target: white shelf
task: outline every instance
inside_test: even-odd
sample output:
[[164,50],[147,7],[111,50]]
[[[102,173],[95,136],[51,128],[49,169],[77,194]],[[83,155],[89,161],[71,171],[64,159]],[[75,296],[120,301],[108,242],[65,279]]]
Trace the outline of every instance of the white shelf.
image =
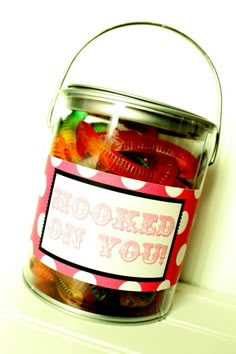
[[12,266],[7,274],[1,290],[0,315],[0,353],[5,354],[40,354],[54,351],[58,354],[73,353],[91,354],[104,353],[118,353],[135,354],[140,353],[151,354],[161,352],[168,354],[172,353],[211,354],[236,354],[236,297],[214,293],[180,283],[177,289],[173,308],[168,318],[160,322],[153,321],[140,324],[128,324],[101,322],[83,317],[79,318],[51,306],[32,293],[23,281],[20,267],[16,267],[19,271],[15,271]]

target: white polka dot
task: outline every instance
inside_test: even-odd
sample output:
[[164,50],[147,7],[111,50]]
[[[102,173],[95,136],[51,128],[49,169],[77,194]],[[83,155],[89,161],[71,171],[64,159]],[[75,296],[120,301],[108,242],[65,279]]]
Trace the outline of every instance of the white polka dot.
[[196,199],[199,199],[200,198],[202,189],[197,189],[199,190],[194,190],[194,195]]
[[57,270],[57,266],[55,260],[50,257],[46,255],[45,255],[41,257],[40,261],[49,267],[55,270]]
[[78,173],[82,176],[86,178],[90,178],[95,176],[98,172],[96,169],[85,167],[86,166],[77,165],[76,168],[77,166]]
[[39,237],[41,237],[41,235],[42,231],[45,218],[45,214],[43,213],[41,213],[38,218],[37,225],[37,232]]
[[83,271],[78,271],[80,272],[76,272],[73,276],[73,278],[78,280],[92,284],[95,284],[96,286],[97,283],[96,279],[94,275]]
[[182,188],[174,187],[166,186],[165,189],[167,194],[171,197],[176,197],[182,194],[182,193],[184,189]]
[[46,174],[43,174],[42,178],[41,176],[40,186],[39,193],[40,197],[43,197],[44,193],[45,195],[47,184],[47,179]]
[[122,180],[123,185],[129,189],[134,190],[138,190],[145,186],[146,182],[145,181],[130,179],[132,178],[121,177],[121,182]]
[[137,282],[126,281],[126,282],[122,284],[119,288],[119,290],[134,291],[141,291],[142,289],[139,283]]
[[169,280],[164,280],[166,281],[161,282],[159,286],[157,287],[157,291],[165,290],[166,289],[170,287],[171,285]]
[[63,160],[59,158],[52,156],[51,157],[51,162],[52,166],[57,167],[61,164]]
[[178,232],[176,233],[180,234],[184,231],[188,224],[189,219],[189,215],[187,211],[184,211],[182,214],[182,215],[180,223],[178,230]]
[[182,245],[178,252],[176,259],[176,265],[179,266],[180,266],[183,261],[184,257],[186,252],[187,246],[185,243],[184,245]]

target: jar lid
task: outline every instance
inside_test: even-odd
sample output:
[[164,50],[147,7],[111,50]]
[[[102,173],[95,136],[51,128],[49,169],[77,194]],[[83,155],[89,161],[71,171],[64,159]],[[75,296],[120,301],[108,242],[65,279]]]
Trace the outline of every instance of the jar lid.
[[130,95],[123,92],[110,90],[104,88],[85,85],[70,85],[69,87],[61,91],[62,96],[66,99],[66,107],[72,110],[80,110],[88,112],[92,114],[101,116],[106,119],[114,115],[119,115],[120,118],[138,123],[155,126],[173,133],[180,134],[194,138],[199,138],[206,132],[218,131],[216,125],[202,117],[182,109],[162,103],[157,101],[149,100],[143,97]]

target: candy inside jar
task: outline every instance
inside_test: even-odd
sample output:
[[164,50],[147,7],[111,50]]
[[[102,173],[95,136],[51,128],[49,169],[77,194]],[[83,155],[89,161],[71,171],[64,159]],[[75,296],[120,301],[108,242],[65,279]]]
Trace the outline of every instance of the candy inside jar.
[[198,195],[203,183],[207,168],[212,157],[217,130],[213,124],[203,118],[182,110],[138,97],[87,86],[71,86],[62,91],[54,112],[52,131],[53,135],[46,171],[48,186],[44,196],[40,197],[35,225],[39,224],[38,220],[44,214],[44,223],[39,234],[39,227],[34,226],[32,234],[33,253],[29,263],[24,272],[27,283],[40,295],[52,303],[73,312],[94,316],[113,321],[139,321],[164,318],[171,309],[176,285],[178,280],[197,203]]
[[[63,92],[66,98],[72,105],[57,122],[54,132],[55,136],[52,144],[51,155],[92,168],[134,179],[176,187],[199,189],[202,182],[201,177],[212,155],[212,147],[211,143],[215,141],[215,135],[208,134],[216,129],[213,124],[200,117],[173,107],[144,100],[127,96],[123,96],[99,89],[73,86]],[[77,96],[76,90],[81,88],[85,93],[89,91],[93,92],[94,98],[82,96],[81,101]],[[77,104],[79,100],[83,109],[90,104],[89,111],[82,110],[73,109],[73,104]],[[99,95],[107,96],[107,102],[103,102],[104,98]],[[95,112],[89,112],[95,106]],[[109,99],[114,99],[114,102],[109,102]]]
[[87,314],[95,314],[104,319],[108,319],[115,321],[121,321],[127,319],[135,321],[137,317],[147,318],[154,318],[154,314],[160,311],[160,305],[164,296],[163,291],[158,292],[136,292],[115,290],[90,284],[67,276],[56,271],[45,265],[32,256],[30,262],[30,268],[27,277],[36,291],[47,300],[50,298],[51,303],[59,305],[68,310],[68,305],[71,312],[77,313],[78,310],[86,311]]

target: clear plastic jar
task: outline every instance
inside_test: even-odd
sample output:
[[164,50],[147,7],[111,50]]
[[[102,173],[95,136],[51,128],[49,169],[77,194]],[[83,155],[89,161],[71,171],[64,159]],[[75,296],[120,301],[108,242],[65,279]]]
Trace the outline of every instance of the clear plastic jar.
[[[24,270],[24,278],[30,288],[48,302],[72,313],[114,321],[134,322],[165,318],[170,311],[184,258],[195,213],[208,167],[215,159],[219,137],[219,127],[211,121],[195,113],[139,95],[109,88],[85,84],[71,84],[71,75],[67,75],[57,94],[51,117],[52,143],[45,170],[45,189],[40,195],[31,237],[31,255]],[[214,80],[217,76],[212,66]],[[162,32],[164,26],[158,26]],[[163,43],[166,47],[166,36]]]
[[[40,198],[32,240],[34,247],[33,254],[25,271],[25,278],[31,287],[43,297],[74,312],[85,311],[112,320],[134,321],[165,317],[171,308],[175,288],[179,275],[195,210],[204,178],[213,153],[217,130],[214,124],[190,113],[139,98],[91,87],[73,86],[61,92],[60,106],[64,105],[54,129],[49,161],[46,169],[47,185],[44,195]],[[42,230],[38,231],[43,218]]]

